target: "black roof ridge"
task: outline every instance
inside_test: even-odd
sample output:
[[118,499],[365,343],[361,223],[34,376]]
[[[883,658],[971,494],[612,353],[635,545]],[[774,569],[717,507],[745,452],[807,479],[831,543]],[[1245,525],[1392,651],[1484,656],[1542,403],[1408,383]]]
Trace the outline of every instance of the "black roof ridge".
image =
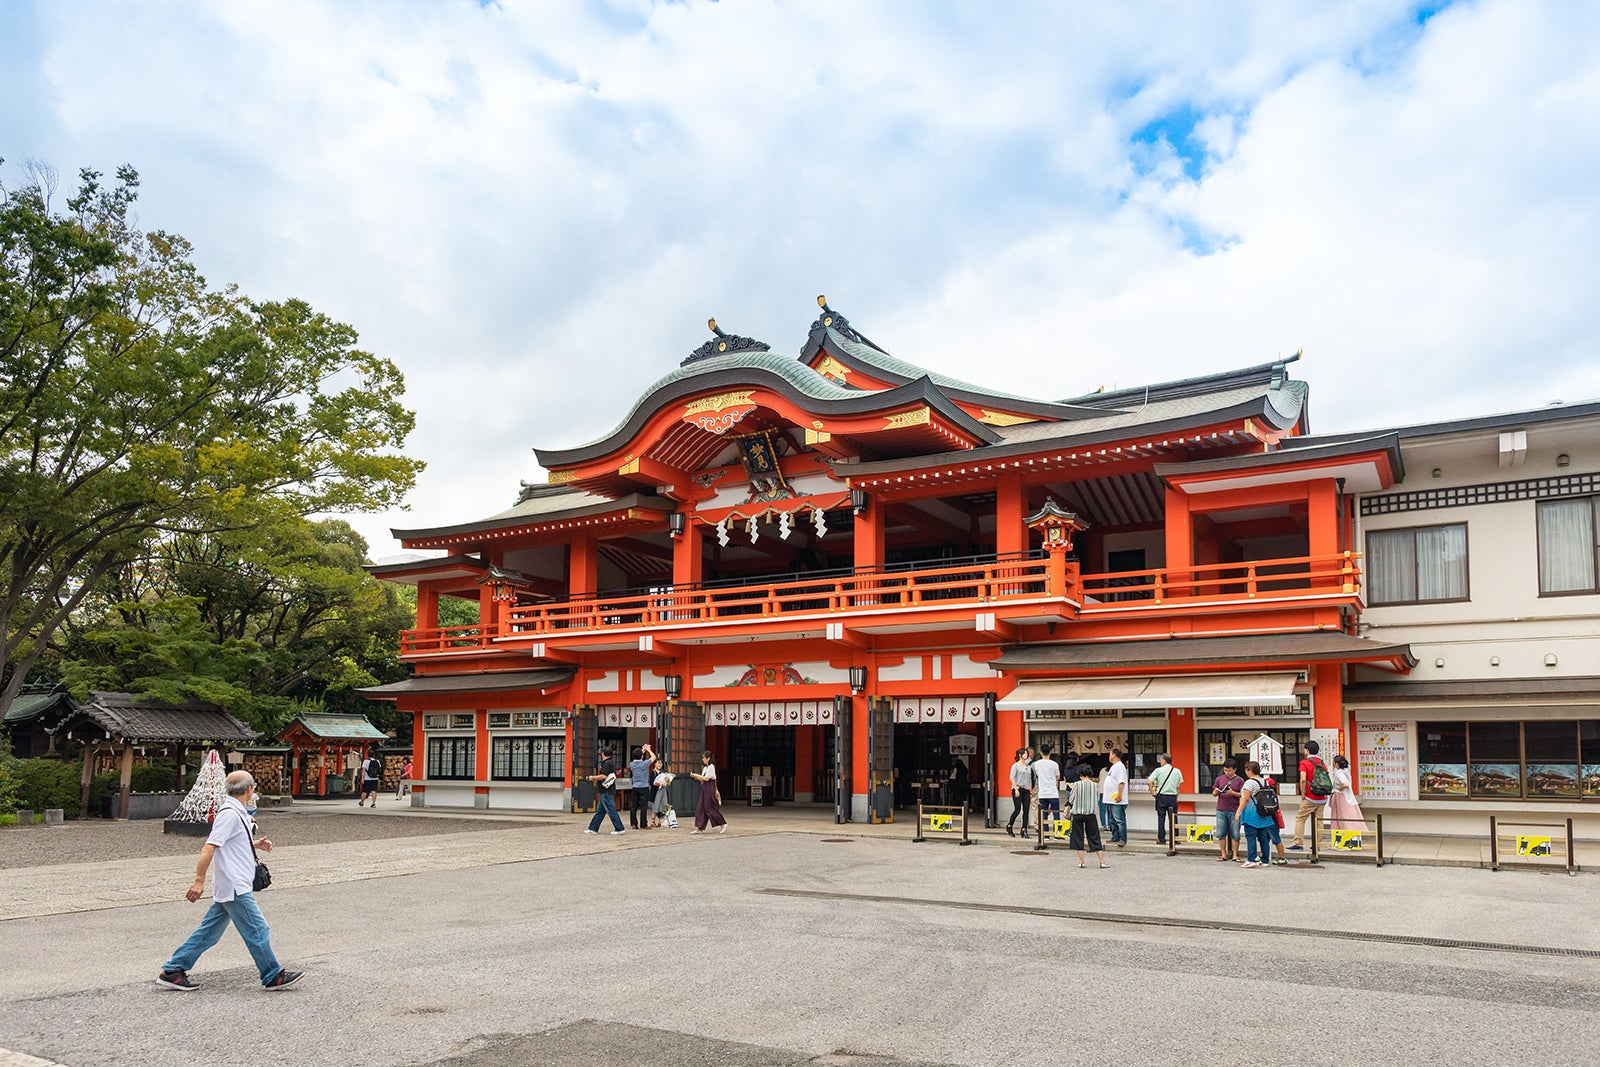
[[1589,417],[1600,413],[1600,398],[1566,403],[1554,403],[1535,408],[1528,408],[1486,415],[1466,416],[1456,419],[1389,427],[1383,430],[1348,431],[1352,433],[1396,433],[1402,438],[1441,437],[1457,433],[1469,433],[1479,430],[1512,428],[1525,424],[1550,422]]
[[1273,380],[1281,372],[1284,380],[1288,380],[1287,365],[1302,359],[1298,353],[1269,362],[1217,373],[1065,398],[1060,403],[1094,407],[1108,400],[1135,399],[1164,400],[1221,391],[1224,385],[1244,385]]

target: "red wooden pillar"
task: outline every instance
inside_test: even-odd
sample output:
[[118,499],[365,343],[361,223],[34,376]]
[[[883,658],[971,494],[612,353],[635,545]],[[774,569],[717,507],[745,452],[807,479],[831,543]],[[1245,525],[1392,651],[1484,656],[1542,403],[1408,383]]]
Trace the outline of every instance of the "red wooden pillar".
[[995,736],[996,750],[992,757],[995,765],[994,782],[997,796],[1010,797],[1010,769],[1015,760],[1015,752],[1023,746],[1025,733],[1024,711],[1018,710],[997,710]]
[[[1174,708],[1169,711],[1169,734],[1168,743],[1173,765],[1183,774],[1181,792],[1194,793],[1198,788],[1198,751],[1195,716],[1191,708]],[[1193,802],[1180,801],[1180,811],[1194,811]]]
[[1029,546],[1029,534],[1025,524],[1027,513],[1027,495],[1020,472],[1002,475],[997,482],[996,511],[996,553],[1002,555],[1026,553]]
[[687,522],[685,531],[673,540],[673,585],[678,586],[695,585],[702,581],[703,569],[703,547],[704,527],[694,522]]
[[489,790],[487,783],[489,778],[490,756],[490,744],[487,723],[487,713],[485,709],[476,709],[475,714],[475,766],[474,775],[477,783],[474,790],[476,807],[487,807]]
[[[1313,726],[1318,729],[1341,730],[1345,728],[1342,701],[1341,668],[1337,663],[1325,663],[1314,666],[1315,676],[1313,695]],[[1330,764],[1333,753],[1324,753]]]
[[575,596],[598,592],[598,543],[592,536],[587,534],[576,534],[569,547],[568,560],[568,582],[569,594]]
[[1185,570],[1193,565],[1193,535],[1188,495],[1170,488],[1165,492],[1165,568],[1169,570]]
[[855,516],[853,532],[854,536],[854,566],[858,569],[874,569],[883,566],[885,555],[885,530],[881,503],[872,500],[863,511]]
[[430,629],[438,626],[438,594],[436,590],[425,583],[419,583],[417,590],[417,615],[415,626],[419,629]]
[[[1321,479],[1308,484],[1308,554],[1314,557],[1332,557],[1340,551],[1340,540],[1337,485],[1334,479]],[[1319,589],[1338,584],[1343,580],[1335,575],[1317,580],[1312,584]],[[1314,566],[1315,570],[1328,571],[1333,565],[1325,561]]]

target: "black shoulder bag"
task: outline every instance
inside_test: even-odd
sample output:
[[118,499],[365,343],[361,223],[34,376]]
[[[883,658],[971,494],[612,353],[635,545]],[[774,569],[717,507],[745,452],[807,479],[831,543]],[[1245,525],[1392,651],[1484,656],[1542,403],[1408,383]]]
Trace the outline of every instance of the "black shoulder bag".
[[269,869],[265,863],[261,862],[255,848],[253,837],[252,827],[248,822],[245,827],[247,834],[247,839],[250,843],[253,857],[256,861],[255,871],[252,881],[252,891],[261,891],[269,887],[272,881]]

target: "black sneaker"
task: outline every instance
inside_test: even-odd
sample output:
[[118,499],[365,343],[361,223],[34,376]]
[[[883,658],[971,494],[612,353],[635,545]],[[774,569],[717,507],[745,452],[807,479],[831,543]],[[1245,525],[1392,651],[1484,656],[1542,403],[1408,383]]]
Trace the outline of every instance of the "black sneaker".
[[303,972],[282,970],[269,982],[262,987],[268,990],[282,990],[294,985],[303,977]]
[[159,987],[183,991],[196,991],[200,987],[190,980],[185,971],[161,971],[156,981]]

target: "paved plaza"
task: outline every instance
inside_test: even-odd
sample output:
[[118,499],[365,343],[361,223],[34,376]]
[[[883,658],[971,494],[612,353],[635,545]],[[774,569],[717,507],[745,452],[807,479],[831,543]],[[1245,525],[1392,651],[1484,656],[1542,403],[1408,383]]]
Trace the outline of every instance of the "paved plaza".
[[280,959],[308,977],[285,994],[261,992],[244,946],[231,931],[193,973],[204,988],[190,996],[156,989],[154,970],[203,913],[183,900],[195,849],[154,848],[159,824],[120,824],[120,859],[24,865],[15,834],[71,833],[90,828],[0,830],[0,1046],[0,1063],[127,1064],[567,1064],[839,1064],[1190,1063],[1229,1055],[1304,1063],[1455,1063],[1530,1057],[1551,1064],[1586,1062],[1600,1039],[1600,881],[1594,874],[1338,864],[1245,871],[1200,857],[1117,852],[1109,870],[1081,869],[1068,851],[910,842],[904,825],[893,836],[735,811],[728,836],[690,837],[685,830],[585,836],[577,816],[464,821],[447,833],[389,807],[356,836],[323,820],[349,818],[332,807],[263,815],[276,883],[260,897]]

